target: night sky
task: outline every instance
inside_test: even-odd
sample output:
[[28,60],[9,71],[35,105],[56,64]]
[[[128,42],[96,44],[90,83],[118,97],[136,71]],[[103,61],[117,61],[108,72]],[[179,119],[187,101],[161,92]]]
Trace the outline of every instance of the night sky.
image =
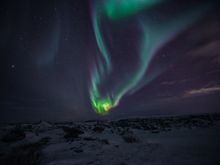
[[31,0],[2,0],[0,7],[0,66],[1,70],[0,93],[0,122],[52,120],[53,121],[103,119],[111,119],[141,116],[189,114],[193,113],[220,112],[220,13],[217,1],[203,0],[199,1],[185,0],[145,0],[121,0],[121,2],[114,0],[41,0],[37,1]]

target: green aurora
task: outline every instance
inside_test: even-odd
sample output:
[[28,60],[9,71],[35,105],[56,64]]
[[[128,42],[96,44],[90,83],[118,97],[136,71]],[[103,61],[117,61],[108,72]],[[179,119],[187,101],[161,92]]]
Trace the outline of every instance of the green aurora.
[[[135,92],[148,83],[153,79],[156,78],[159,73],[154,75],[150,81],[148,77],[145,77],[145,74],[148,69],[149,65],[157,50],[179,33],[185,29],[189,26],[194,22],[203,16],[203,14],[207,11],[208,7],[207,5],[192,8],[180,14],[175,15],[175,17],[169,17],[164,20],[160,21],[155,21],[144,14],[144,11],[146,11],[162,4],[165,1],[159,0],[120,0],[120,2],[117,0],[104,0],[102,1],[98,1],[94,5],[92,16],[93,26],[95,36],[98,47],[101,55],[94,64],[91,70],[91,83],[89,86],[89,92],[92,106],[95,111],[99,114],[103,115],[108,114],[110,109],[116,107],[119,103],[122,97],[126,94],[130,94]],[[108,19],[108,21],[119,21],[124,19],[128,19],[131,17],[136,17],[137,21],[139,24],[142,35],[143,34],[139,40],[140,45],[138,45],[139,49],[139,54],[136,55],[139,60],[138,65],[134,71],[130,73],[130,75],[127,79],[119,80],[118,84],[116,84],[114,88],[104,94],[101,91],[100,87],[103,82],[113,70],[113,65],[111,59],[111,55],[106,45],[106,40],[102,33],[102,23],[103,19]]]

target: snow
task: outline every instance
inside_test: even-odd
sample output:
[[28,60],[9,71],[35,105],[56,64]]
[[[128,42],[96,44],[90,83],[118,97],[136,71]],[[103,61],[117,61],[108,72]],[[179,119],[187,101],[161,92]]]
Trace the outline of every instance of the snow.
[[[50,124],[46,122],[42,122],[37,124],[33,124],[32,130],[25,130],[26,136],[23,140],[10,144],[6,144],[0,141],[0,154],[6,152],[3,148],[9,148],[5,154],[10,154],[10,148],[23,144],[36,143],[43,139],[47,141],[38,148],[42,159],[40,163],[42,165],[82,165],[86,164],[97,165],[110,165],[114,164],[119,165],[131,165],[142,164],[159,165],[163,164],[176,165],[216,165],[220,164],[220,159],[218,153],[220,147],[220,143],[219,139],[220,135],[220,121],[218,116],[215,120],[208,117],[200,116],[190,117],[180,117],[156,119],[149,119],[145,120],[141,119],[116,121],[110,122],[86,122],[54,124]],[[85,132],[76,137],[66,139],[64,134],[69,133],[64,131],[63,126],[71,128],[73,127]],[[96,131],[95,127],[102,127],[105,129],[102,132]],[[3,157],[5,156],[0,157],[0,164]],[[128,141],[124,139],[128,136]]]

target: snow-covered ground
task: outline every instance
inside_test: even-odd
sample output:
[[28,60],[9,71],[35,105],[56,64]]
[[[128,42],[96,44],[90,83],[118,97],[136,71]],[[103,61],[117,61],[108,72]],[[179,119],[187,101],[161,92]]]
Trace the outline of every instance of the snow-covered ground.
[[78,165],[90,164],[93,165],[158,165],[220,165],[220,114],[208,114],[206,115],[176,117],[157,118],[135,119],[128,119],[113,121],[98,121],[55,123],[41,122],[33,124],[2,124],[0,127],[0,165],[7,165]]

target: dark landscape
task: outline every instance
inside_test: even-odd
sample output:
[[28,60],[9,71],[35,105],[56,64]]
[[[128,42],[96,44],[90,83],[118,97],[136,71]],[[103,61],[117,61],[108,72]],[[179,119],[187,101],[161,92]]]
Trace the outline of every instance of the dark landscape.
[[82,165],[86,164],[101,165],[109,164],[124,165],[147,164],[156,165],[161,165],[165,163],[171,165],[218,165],[220,162],[219,152],[220,142],[220,114],[209,114],[148,118],[135,118],[110,121],[104,121],[98,120],[79,122],[72,122],[52,123],[43,121],[35,123],[31,123],[1,124],[0,131],[1,136],[0,149],[0,164],[5,165]]

